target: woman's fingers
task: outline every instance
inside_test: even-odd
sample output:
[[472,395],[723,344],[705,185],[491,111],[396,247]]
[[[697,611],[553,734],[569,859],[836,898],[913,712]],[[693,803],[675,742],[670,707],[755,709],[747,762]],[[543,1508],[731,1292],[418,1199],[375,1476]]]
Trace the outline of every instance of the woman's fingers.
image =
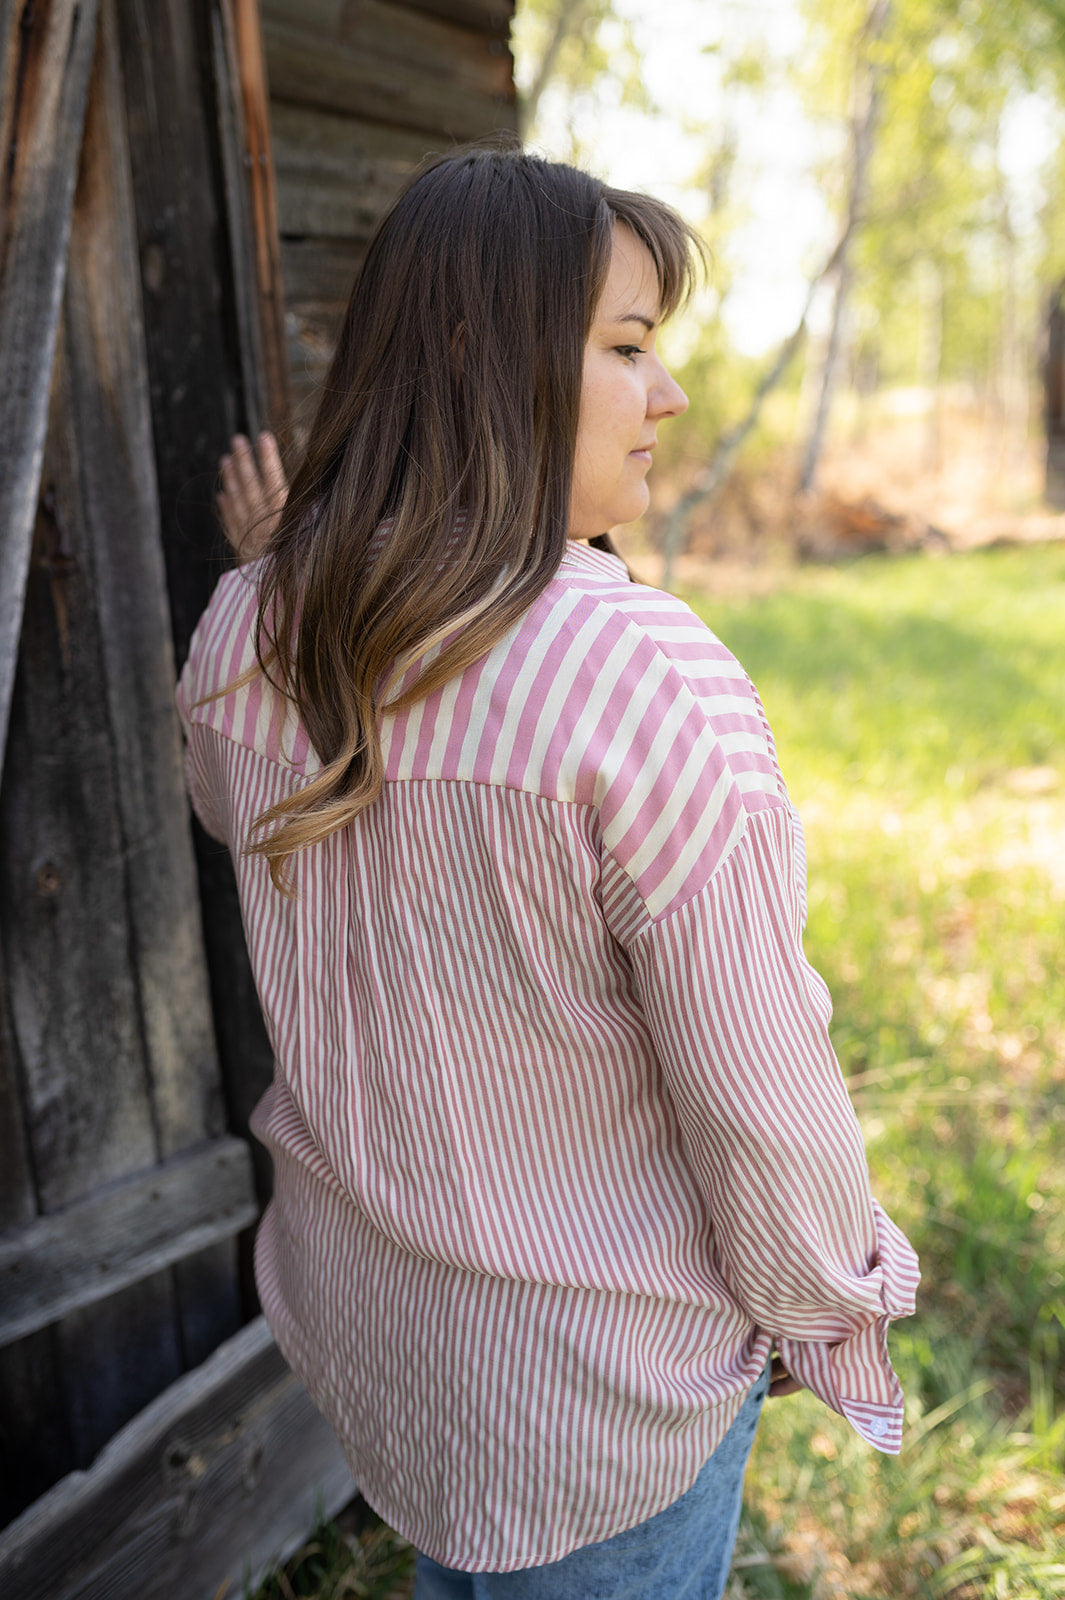
[[280,510],[287,496],[288,487],[276,439],[272,433],[263,431],[258,438],[258,460],[264,486],[268,499]]
[[226,538],[241,561],[254,560],[262,551],[276,527],[287,496],[288,486],[275,437],[268,431],[259,435],[255,450],[245,436],[236,434],[231,441],[230,450],[220,461],[220,488],[216,497],[217,510]]
[[804,1386],[789,1374],[779,1357],[774,1354],[772,1358],[771,1372],[770,1376],[771,1380],[768,1392],[769,1397],[779,1397],[799,1392]]

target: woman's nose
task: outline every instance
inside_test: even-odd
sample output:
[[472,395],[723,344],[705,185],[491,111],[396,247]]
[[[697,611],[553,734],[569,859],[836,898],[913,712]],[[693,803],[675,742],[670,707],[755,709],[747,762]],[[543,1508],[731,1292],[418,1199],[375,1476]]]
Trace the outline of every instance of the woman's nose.
[[659,416],[679,415],[688,409],[689,400],[685,392],[663,365],[659,363],[660,373],[649,400],[648,410]]

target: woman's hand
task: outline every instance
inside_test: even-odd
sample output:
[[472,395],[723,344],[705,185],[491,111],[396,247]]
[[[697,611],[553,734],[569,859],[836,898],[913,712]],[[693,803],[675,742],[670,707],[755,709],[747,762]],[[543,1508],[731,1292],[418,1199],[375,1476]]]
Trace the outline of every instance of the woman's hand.
[[275,436],[265,430],[257,439],[255,449],[244,435],[235,435],[230,443],[230,452],[222,457],[220,463],[221,487],[216,497],[217,511],[227,540],[241,563],[254,560],[261,554],[276,527],[288,493],[288,487]]
[[775,1353],[772,1357],[770,1386],[768,1392],[768,1397],[778,1397],[798,1393],[804,1386],[789,1374],[778,1356]]

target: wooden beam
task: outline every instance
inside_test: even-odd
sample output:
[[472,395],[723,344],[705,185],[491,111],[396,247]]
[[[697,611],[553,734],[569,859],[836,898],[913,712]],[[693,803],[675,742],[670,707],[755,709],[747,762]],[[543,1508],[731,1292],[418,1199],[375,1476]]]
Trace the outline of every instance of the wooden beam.
[[[338,321],[347,303],[358,271],[365,256],[365,242],[346,238],[314,236],[308,238],[282,239],[282,260],[290,311],[315,317],[320,311]],[[335,326],[330,333],[330,345],[335,332]]]
[[507,40],[514,9],[513,0],[398,0],[409,9],[424,12],[441,18]]
[[[118,0],[119,35],[133,181],[157,481],[175,657],[183,662],[191,634],[228,559],[212,501],[219,457],[234,431],[252,426],[245,396],[259,392],[257,375],[246,372],[236,330],[237,321],[224,198],[220,191],[217,126],[211,111],[215,93],[208,6],[181,0]],[[252,1108],[270,1082],[274,1062],[244,945],[239,905],[228,851],[197,831],[201,901],[216,1033],[225,1086],[226,1122],[232,1131],[243,1134]]]
[[98,0],[43,0],[21,11],[18,66],[4,74],[15,86],[19,101],[6,121],[13,149],[0,152],[5,218],[4,257],[0,279],[0,355],[5,378],[0,390],[0,763],[6,738],[43,453],[53,363],[62,302],[71,215],[97,22]]
[[112,1184],[79,1203],[0,1235],[0,1346],[9,1344],[58,1320],[70,1312],[103,1299],[200,1250],[233,1236],[257,1218],[248,1145],[240,1139],[220,1138],[168,1162]]
[[282,436],[287,431],[289,400],[282,279],[270,127],[269,99],[257,0],[215,0],[210,11],[222,165],[249,428],[253,434],[266,425]]
[[69,440],[62,441],[77,470],[70,515],[78,521],[97,625],[123,847],[121,866],[128,886],[131,944],[158,1153],[164,1159],[223,1131],[224,1122],[185,794],[182,741],[174,700],[175,670],[161,541],[134,203],[114,0],[104,0],[99,28],[99,57],[85,130],[82,173],[74,205],[66,295],[65,356],[70,388]]
[[277,100],[349,114],[448,139],[479,138],[495,128],[514,129],[516,118],[511,56],[502,41],[383,0],[363,0],[354,8],[339,0],[306,0],[294,16],[284,0],[263,0],[263,26],[272,93]]
[[[299,238],[349,238],[366,242],[412,169],[430,153],[447,149],[449,141],[348,116],[275,102],[272,119],[281,233]],[[286,288],[290,300],[300,297],[286,275]],[[341,296],[346,300],[349,284]]]
[[0,1591],[7,1600],[210,1600],[222,1594],[237,1596],[270,1565],[285,1558],[304,1539],[320,1514],[333,1515],[356,1491],[337,1440],[288,1368],[260,1317],[152,1403],[107,1446],[87,1472],[71,1474],[0,1535]]

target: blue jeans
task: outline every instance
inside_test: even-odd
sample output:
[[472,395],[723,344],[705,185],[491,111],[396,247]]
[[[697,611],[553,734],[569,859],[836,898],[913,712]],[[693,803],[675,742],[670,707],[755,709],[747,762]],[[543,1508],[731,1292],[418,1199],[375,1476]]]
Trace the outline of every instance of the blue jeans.
[[690,1488],[679,1500],[648,1520],[605,1541],[580,1548],[559,1561],[507,1573],[469,1573],[447,1568],[419,1555],[413,1600],[719,1600],[727,1580],[741,1509],[743,1477],[769,1381],[769,1366],[747,1394],[735,1421]]

